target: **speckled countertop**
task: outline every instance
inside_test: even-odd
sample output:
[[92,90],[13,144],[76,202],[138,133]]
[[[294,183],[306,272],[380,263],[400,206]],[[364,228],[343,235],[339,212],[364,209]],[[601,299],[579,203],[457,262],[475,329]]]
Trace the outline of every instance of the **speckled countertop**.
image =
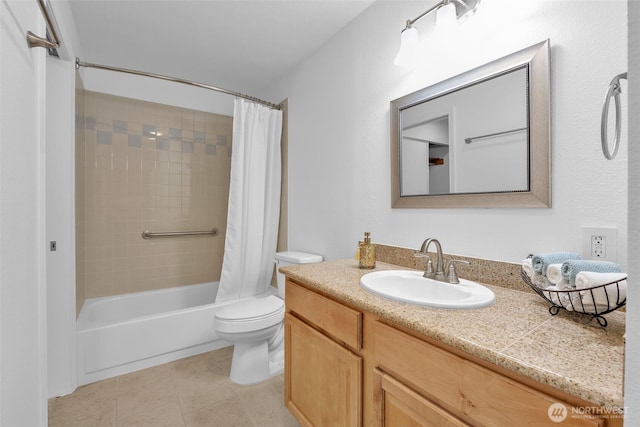
[[280,268],[286,275],[349,305],[369,312],[487,361],[511,370],[597,405],[620,408],[624,407],[622,389],[623,375],[625,312],[618,311],[607,314],[608,327],[601,328],[587,316],[563,312],[555,316],[549,315],[547,303],[535,293],[486,284],[496,294],[496,303],[491,307],[468,310],[449,310],[421,307],[384,299],[364,291],[359,284],[361,276],[372,271],[407,268],[378,261],[375,270],[359,270],[357,261],[348,259],[314,264],[309,264]]

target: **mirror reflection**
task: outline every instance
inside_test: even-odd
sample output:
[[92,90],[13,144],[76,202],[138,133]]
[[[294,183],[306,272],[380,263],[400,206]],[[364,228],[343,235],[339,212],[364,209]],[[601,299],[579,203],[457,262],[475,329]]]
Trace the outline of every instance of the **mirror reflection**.
[[528,129],[527,68],[522,67],[440,96],[400,110],[401,130],[400,158],[401,166],[401,196],[460,193],[475,193],[512,191],[529,191],[528,157],[529,149]]

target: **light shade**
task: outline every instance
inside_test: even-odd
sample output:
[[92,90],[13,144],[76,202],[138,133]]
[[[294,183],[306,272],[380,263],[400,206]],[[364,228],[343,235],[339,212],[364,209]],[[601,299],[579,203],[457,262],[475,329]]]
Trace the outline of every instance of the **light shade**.
[[450,4],[454,5],[456,11],[456,15],[458,23],[462,23],[472,16],[474,15],[481,0],[451,0]]
[[409,26],[401,32],[401,41],[399,50],[394,60],[394,64],[401,67],[410,67],[415,64],[416,56],[416,52],[419,42],[419,38],[417,30],[413,27]]
[[436,33],[447,34],[455,22],[461,23],[475,14],[477,8],[482,0],[441,0],[440,2],[423,13],[414,19],[406,21],[406,28],[402,31],[400,48],[394,60],[395,65],[403,67],[410,67],[415,65],[417,49],[419,42],[417,30],[412,25],[436,10],[437,13],[436,20]]
[[456,10],[453,4],[455,2],[451,2],[442,6],[437,10],[436,19],[436,26],[435,31],[438,33],[445,33],[449,31],[457,25],[456,18]]

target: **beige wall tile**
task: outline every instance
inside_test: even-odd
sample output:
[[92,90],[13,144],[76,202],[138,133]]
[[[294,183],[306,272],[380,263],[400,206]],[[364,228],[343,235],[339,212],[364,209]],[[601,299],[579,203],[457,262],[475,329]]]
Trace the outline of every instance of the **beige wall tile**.
[[[226,228],[226,208],[228,200],[228,177],[231,159],[223,149],[214,156],[208,154],[203,143],[193,141],[196,134],[217,142],[217,135],[231,135],[232,118],[91,92],[83,91],[77,109],[92,119],[83,122],[96,127],[79,131],[76,139],[77,169],[78,182],[77,187],[77,236],[82,236],[77,243],[78,263],[77,275],[80,279],[77,292],[79,300],[108,295],[219,280],[225,237],[177,238],[144,241],[141,237],[142,230],[163,231]],[[169,129],[180,129],[182,139],[168,139],[168,149],[162,149],[155,135],[142,135],[143,126],[152,126],[165,137],[169,138]],[[129,145],[129,135],[141,135],[140,146]],[[114,119],[126,123],[126,133],[119,127],[114,129]],[[96,128],[103,133],[99,144]],[[184,153],[182,140],[189,140]],[[220,190],[220,185],[227,185],[226,190]]]

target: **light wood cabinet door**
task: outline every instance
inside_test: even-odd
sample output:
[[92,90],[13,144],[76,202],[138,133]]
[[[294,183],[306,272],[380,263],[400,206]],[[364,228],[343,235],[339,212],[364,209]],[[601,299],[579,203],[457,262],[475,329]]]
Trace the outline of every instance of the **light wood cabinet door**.
[[380,322],[375,322],[375,331],[374,356],[379,367],[451,413],[478,426],[495,427],[530,426],[541,426],[554,425],[549,414],[555,407],[559,411],[558,416],[566,416],[565,424],[577,427],[603,427],[605,420],[598,417],[590,418],[571,417],[571,404],[560,401],[554,397],[480,366],[471,361],[452,354]]
[[285,318],[285,404],[302,425],[320,427],[352,427],[361,425],[362,415],[362,358],[343,347],[288,313]]
[[377,389],[375,393],[379,400],[376,404],[376,409],[379,413],[376,418],[380,421],[380,425],[386,427],[394,427],[398,426],[409,427],[469,427],[469,425],[422,396],[407,387],[387,374],[376,369],[374,373],[374,385]]

